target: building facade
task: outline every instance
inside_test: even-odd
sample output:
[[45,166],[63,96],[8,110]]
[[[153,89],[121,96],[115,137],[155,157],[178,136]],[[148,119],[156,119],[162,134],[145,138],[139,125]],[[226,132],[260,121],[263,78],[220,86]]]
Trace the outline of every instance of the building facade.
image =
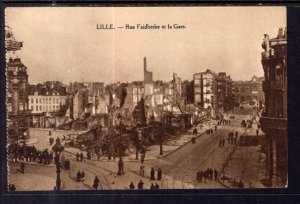
[[30,123],[30,111],[28,108],[28,96],[27,92],[28,86],[28,79],[27,68],[22,62],[20,58],[10,58],[6,65],[7,73],[7,105],[8,121],[9,137],[13,138],[17,138],[21,135],[28,131],[26,127],[28,127]]
[[272,184],[273,185],[283,187],[287,185],[288,163],[288,152],[287,129],[287,32],[280,28],[277,37],[269,40],[269,36],[265,34],[262,46],[264,50],[261,61],[263,66],[265,79],[263,83],[263,89],[265,96],[265,108],[260,121],[261,127],[266,136],[266,173],[267,177]]
[[62,83],[55,81],[53,81],[48,83],[51,83],[51,85],[47,85],[47,82],[43,84],[35,85],[30,87],[28,98],[29,109],[30,109],[32,114],[43,113],[52,113],[59,112],[64,105],[65,107],[68,96],[67,95],[66,88]]
[[241,103],[253,100],[254,99],[259,102],[260,100],[263,104],[264,100],[264,94],[262,88],[262,83],[264,79],[264,77],[260,77],[254,76],[248,81],[233,81],[233,93],[238,103]]
[[221,72],[216,75],[216,106],[217,112],[221,113],[225,111],[227,111],[233,108],[233,104],[231,103],[233,99],[232,88],[232,81],[231,77],[224,72]]
[[210,109],[211,111],[211,116],[214,117],[214,112],[216,103],[216,99],[215,88],[216,88],[215,73],[212,72],[208,69],[204,72],[194,74],[193,78],[194,82],[194,103],[201,106],[205,109]]

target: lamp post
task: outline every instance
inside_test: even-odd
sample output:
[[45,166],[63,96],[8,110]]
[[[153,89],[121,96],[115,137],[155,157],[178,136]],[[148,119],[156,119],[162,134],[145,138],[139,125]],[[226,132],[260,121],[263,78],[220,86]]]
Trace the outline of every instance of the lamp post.
[[63,150],[64,150],[64,146],[61,143],[59,137],[58,139],[57,137],[56,142],[52,148],[53,151],[55,156],[56,170],[57,175],[56,184],[56,190],[60,190],[61,185],[60,172],[60,155]]

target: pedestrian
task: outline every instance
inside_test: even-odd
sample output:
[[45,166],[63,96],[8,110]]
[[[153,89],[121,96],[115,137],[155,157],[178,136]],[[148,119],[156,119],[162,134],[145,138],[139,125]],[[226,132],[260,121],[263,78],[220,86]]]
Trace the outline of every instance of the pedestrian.
[[140,175],[144,176],[145,171],[145,167],[144,164],[141,164],[140,169]]
[[210,180],[213,180],[213,171],[211,167],[209,170],[209,174]]
[[158,168],[157,179],[158,180],[160,181],[162,177],[162,172],[160,168]]
[[121,175],[125,174],[124,173],[124,172],[123,168],[124,164],[121,156],[118,163],[118,165],[119,171],[117,172]]
[[80,182],[81,178],[81,172],[78,170],[76,177],[77,177],[77,182]]
[[207,170],[204,170],[203,173],[204,183],[206,183],[207,175]]
[[202,170],[201,169],[199,176],[199,180],[202,184],[202,181],[204,174]]
[[143,184],[142,180],[140,180],[140,182],[138,184],[138,189],[143,189],[144,182]]
[[24,174],[24,172],[25,168],[26,168],[24,163],[22,161],[20,165],[21,173]]
[[87,155],[87,159],[90,160],[91,158],[91,154],[88,150]]
[[258,137],[259,133],[259,129],[256,130],[256,134]]
[[216,182],[218,177],[218,172],[215,168],[214,171],[214,176]]
[[85,173],[86,172],[82,171],[80,176],[80,180],[82,183],[85,179]]
[[236,130],[235,134],[236,138],[238,136],[238,132]]
[[156,182],[155,185],[155,189],[159,189],[159,186]]
[[193,131],[193,135],[196,136],[197,136],[197,130],[196,125]]
[[196,175],[196,179],[199,184],[200,181],[200,171],[197,171]]
[[12,184],[11,187],[11,191],[16,191],[16,188],[14,184]]
[[81,163],[83,160],[83,153],[81,151],[80,158]]
[[151,183],[150,189],[154,189],[155,187],[153,183]]
[[155,172],[154,168],[151,168],[150,175],[150,177],[151,175],[150,180],[155,180]]
[[131,190],[135,188],[135,187],[132,181],[131,182],[129,186],[129,187]]
[[100,181],[98,177],[96,175],[93,182],[93,187],[96,191],[98,189],[99,183]]
[[242,181],[241,182],[241,179],[237,185],[238,188],[244,188],[244,185]]
[[79,160],[79,153],[77,151],[76,158],[77,163]]

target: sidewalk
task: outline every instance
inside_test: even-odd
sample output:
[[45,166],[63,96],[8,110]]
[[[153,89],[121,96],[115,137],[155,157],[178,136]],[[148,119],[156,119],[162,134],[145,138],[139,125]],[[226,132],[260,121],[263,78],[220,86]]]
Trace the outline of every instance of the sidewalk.
[[[265,159],[265,155],[260,150],[260,145],[257,146],[237,146],[236,150],[230,159],[227,165],[224,169],[224,174],[226,179],[223,180],[219,180],[222,184],[228,188],[238,188],[233,185],[234,178],[238,182],[241,180],[244,184],[244,188],[265,188],[265,186],[259,181],[264,178],[265,170],[265,164],[264,166]],[[247,128],[244,134],[245,135],[256,137],[257,124],[254,123],[252,128]],[[259,137],[263,137],[264,135],[260,129],[260,133]]]

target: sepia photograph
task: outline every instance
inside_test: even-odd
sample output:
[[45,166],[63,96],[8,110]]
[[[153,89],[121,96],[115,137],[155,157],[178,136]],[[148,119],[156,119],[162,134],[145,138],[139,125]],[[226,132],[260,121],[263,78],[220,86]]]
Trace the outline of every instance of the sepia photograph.
[[196,7],[5,7],[6,89],[8,191],[43,191],[88,190],[92,191],[113,190],[207,189],[247,189],[288,188],[287,79],[287,12],[284,6],[217,6]]

